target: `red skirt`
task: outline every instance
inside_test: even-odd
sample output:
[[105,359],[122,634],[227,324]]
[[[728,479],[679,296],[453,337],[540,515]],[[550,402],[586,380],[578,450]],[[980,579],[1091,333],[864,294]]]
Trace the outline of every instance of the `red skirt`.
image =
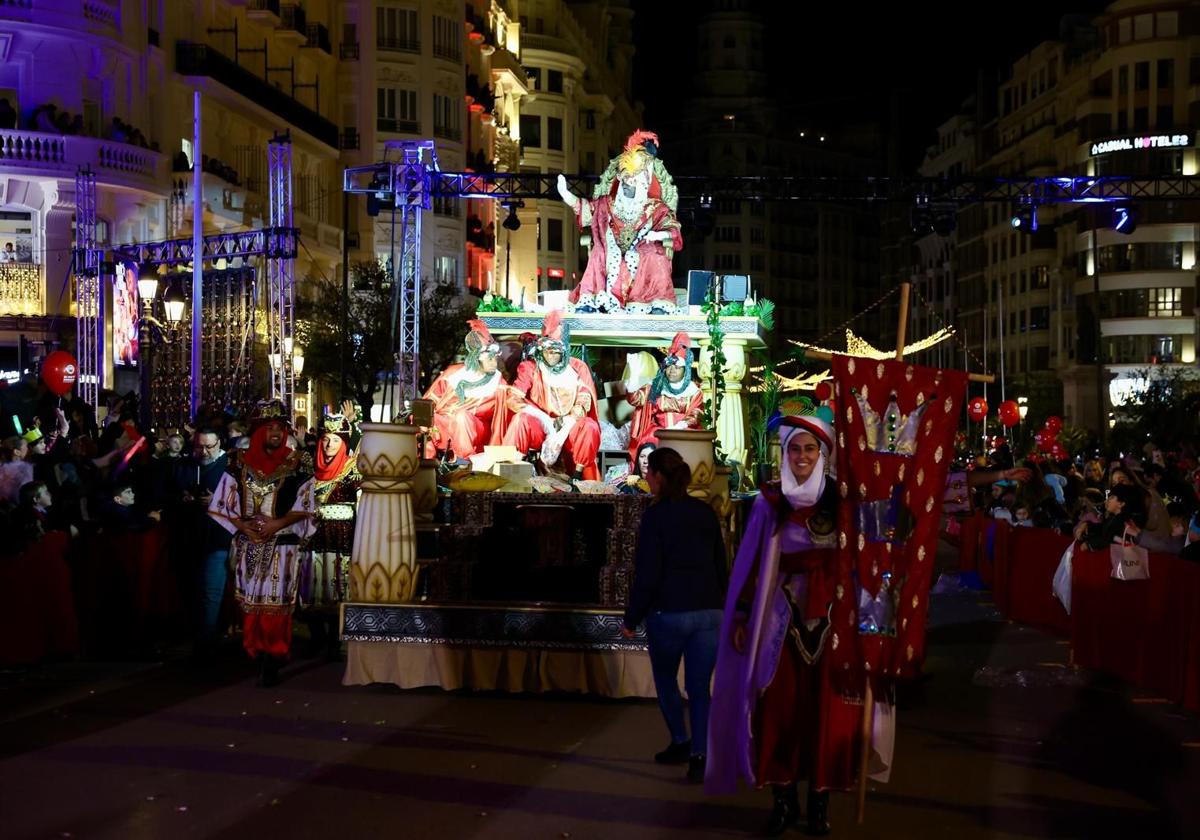
[[759,699],[752,722],[755,776],[760,787],[767,784],[790,784],[806,778],[816,790],[849,790],[854,787],[859,750],[862,710],[861,703],[849,702],[832,690],[828,674],[828,658],[824,653],[811,666],[803,660],[795,639],[790,637],[783,648],[774,678]]

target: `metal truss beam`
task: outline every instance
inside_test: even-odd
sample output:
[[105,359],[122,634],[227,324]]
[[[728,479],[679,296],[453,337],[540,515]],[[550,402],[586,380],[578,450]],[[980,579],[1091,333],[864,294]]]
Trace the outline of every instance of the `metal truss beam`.
[[398,308],[396,355],[397,359],[398,409],[404,408],[406,403],[420,396],[420,309],[422,297],[421,265],[422,214],[431,208],[431,196],[428,189],[429,179],[437,174],[436,148],[432,141],[406,141],[401,144],[401,162],[393,169],[390,185],[394,191],[397,210],[400,215],[400,254],[395,277]]
[[97,190],[95,173],[85,167],[77,172],[75,181],[76,211],[75,244],[73,265],[76,305],[76,361],[78,369],[78,394],[88,405],[97,406],[101,383],[104,331],[103,306],[103,286],[100,275],[102,253],[97,247]]
[[[300,234],[298,228],[267,228],[260,230],[234,233],[212,234],[204,237],[202,259],[208,261],[239,258],[260,257],[296,258]],[[123,245],[115,249],[139,262],[171,265],[192,262],[194,250],[192,238],[151,243]]]
[[[277,250],[266,252],[266,269],[268,300],[268,325],[269,359],[275,360],[271,373],[271,397],[282,401],[289,412],[294,412],[295,374],[293,362],[295,327],[295,254],[283,256]],[[293,187],[292,148],[289,135],[272,138],[268,146],[268,230],[293,230]]]
[[[911,202],[921,198],[965,204],[984,202],[1023,202],[1040,204],[1200,199],[1200,176],[1148,178],[1063,176],[1028,178],[964,178],[954,179],[850,177],[846,178],[728,176],[722,177],[680,175],[674,178],[682,204],[702,204],[721,199],[776,201],[834,201]],[[429,172],[428,190],[431,197],[473,197],[498,199],[557,199],[557,174]],[[345,170],[345,191],[360,193],[393,193],[398,164],[381,163]],[[595,176],[567,175],[568,184],[577,195],[589,194],[599,180]]]

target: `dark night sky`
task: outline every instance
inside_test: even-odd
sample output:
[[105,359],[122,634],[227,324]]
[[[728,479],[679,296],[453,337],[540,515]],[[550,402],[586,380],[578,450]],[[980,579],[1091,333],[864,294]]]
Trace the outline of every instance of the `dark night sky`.
[[[1069,2],[1008,2],[984,8],[971,3],[896,4],[881,8],[842,2],[821,9],[775,0],[766,13],[768,64],[776,96],[810,112],[819,129],[835,134],[840,123],[887,119],[891,94],[897,91],[904,106],[901,127],[905,166],[914,167],[939,124],[951,116],[963,99],[973,91],[979,70],[1003,66],[1045,40],[1057,37],[1061,19],[1068,14],[1096,15],[1109,4],[1092,0]],[[678,112],[695,57],[695,28],[703,2],[637,2],[635,21],[636,56],[634,93],[646,106],[646,128],[668,123]]]

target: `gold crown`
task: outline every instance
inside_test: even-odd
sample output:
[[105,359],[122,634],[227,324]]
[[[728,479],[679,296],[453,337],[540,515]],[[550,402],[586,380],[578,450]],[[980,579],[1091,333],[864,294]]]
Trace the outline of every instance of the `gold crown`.
[[268,421],[277,420],[283,421],[286,425],[290,425],[290,413],[282,401],[278,399],[270,399],[257,402],[251,412],[249,418],[251,425],[256,426]]

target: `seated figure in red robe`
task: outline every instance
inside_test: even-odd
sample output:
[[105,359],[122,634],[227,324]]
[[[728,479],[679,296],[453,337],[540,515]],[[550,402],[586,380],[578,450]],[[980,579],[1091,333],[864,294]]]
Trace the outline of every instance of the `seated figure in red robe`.
[[580,227],[591,227],[591,250],[583,278],[568,298],[578,313],[626,311],[637,314],[675,314],[676,301],[672,279],[672,257],[683,245],[675,210],[677,195],[669,174],[657,157],[658,139],[655,134],[639,131],[630,136],[622,153],[611,161],[601,180],[593,199],[578,198],[569,191],[565,177],[560,174],[557,188],[564,202],[574,210]]
[[690,349],[690,338],[686,332],[678,332],[674,338],[653,382],[627,394],[626,400],[636,408],[631,422],[630,445],[631,457],[635,459],[638,449],[646,443],[657,443],[656,433],[662,429],[699,429],[704,394],[692,379],[693,355]]
[[590,481],[600,478],[596,461],[600,439],[596,389],[590,369],[583,361],[569,356],[569,334],[562,325],[563,312],[556,310],[547,314],[542,331],[531,358],[521,363],[509,392],[508,409],[514,413],[503,442],[516,447],[522,454],[537,450],[544,465],[551,468],[562,456],[564,472]]
[[499,444],[503,436],[505,415],[502,402],[506,387],[498,368],[500,348],[483,322],[476,319],[468,322],[470,329],[464,341],[467,351],[465,364],[450,365],[438,376],[424,396],[434,402],[434,427],[430,431],[427,457],[434,457],[434,450],[444,454],[449,448],[457,459],[464,460],[482,451],[485,445]]

